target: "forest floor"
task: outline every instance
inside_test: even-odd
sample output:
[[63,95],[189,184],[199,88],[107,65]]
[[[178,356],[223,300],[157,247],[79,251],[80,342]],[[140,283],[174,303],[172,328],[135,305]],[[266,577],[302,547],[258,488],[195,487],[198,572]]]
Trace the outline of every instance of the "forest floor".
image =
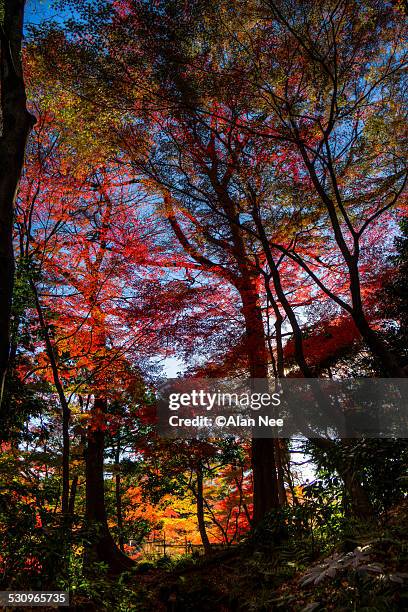
[[186,561],[170,570],[156,568],[139,575],[146,608],[140,600],[141,610],[161,612],[230,612],[234,611],[257,612],[267,612],[275,610],[305,612],[329,610],[350,611],[408,610],[408,502],[389,512],[382,525],[371,525],[361,526],[341,542],[328,554],[321,555],[308,549],[310,542],[291,540],[271,547],[267,541],[233,547],[209,557]]

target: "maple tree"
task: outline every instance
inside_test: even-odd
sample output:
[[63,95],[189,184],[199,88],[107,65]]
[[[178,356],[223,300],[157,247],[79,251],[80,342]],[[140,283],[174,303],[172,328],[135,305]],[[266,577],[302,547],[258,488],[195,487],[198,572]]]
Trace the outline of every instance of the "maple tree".
[[[276,153],[290,155],[291,163],[286,165],[284,181],[296,186],[283,195],[289,198],[288,223],[295,218],[296,227],[283,241],[261,229],[258,216],[257,231],[264,246],[284,255],[300,266],[325,294],[350,315],[366,343],[383,364],[384,371],[391,376],[405,377],[404,370],[370,322],[364,305],[364,286],[366,279],[367,234],[387,230],[390,226],[389,212],[392,208],[405,206],[407,171],[396,132],[401,133],[403,100],[399,76],[406,60],[403,46],[404,26],[399,8],[384,7],[382,3],[329,3],[324,11],[310,2],[300,6],[282,2],[269,2],[263,9],[247,6],[225,13],[225,21],[215,21],[220,48],[225,44],[238,45],[244,55],[234,54],[226,64],[225,79],[239,75],[241,97],[247,97],[249,119],[244,127],[262,135]],[[317,210],[322,214],[317,237],[310,246],[310,233],[314,231]],[[241,26],[236,42],[230,35],[235,20]],[[274,45],[273,57],[264,47],[269,36]],[[330,271],[329,283],[322,275],[328,267]],[[259,28],[257,19],[263,19],[265,27]],[[377,54],[379,62],[372,64],[373,54]],[[299,213],[303,215],[299,232]],[[314,215],[308,216],[312,204]],[[231,95],[227,84],[226,95]]]
[[[106,172],[94,170],[74,176],[74,168],[56,155],[58,145],[55,135],[47,129],[47,120],[45,116],[39,123],[37,132],[38,140],[33,164],[25,175],[21,188],[23,196],[18,202],[20,257],[33,271],[29,282],[33,295],[41,332],[44,339],[44,357],[38,355],[37,360],[47,379],[48,375],[56,388],[61,405],[63,418],[63,470],[62,513],[68,513],[69,505],[70,420],[71,414],[69,403],[76,394],[87,390],[95,395],[88,428],[88,441],[86,450],[87,514],[88,522],[99,522],[105,525],[106,535],[105,549],[113,548],[113,541],[108,534],[104,512],[103,473],[103,436],[106,401],[103,397],[115,384],[115,378],[126,377],[126,362],[124,354],[136,341],[134,336],[124,344],[120,336],[116,334],[116,347],[108,340],[107,310],[110,302],[121,299],[124,288],[116,285],[119,269],[124,274],[137,257],[143,262],[147,249],[135,241],[136,225],[127,214],[125,194],[115,208],[116,222],[121,214],[124,222],[121,231],[126,231],[126,240],[131,252],[125,249],[123,234],[117,234],[118,226],[111,221],[114,204],[105,186]],[[107,369],[111,367],[116,362],[115,376],[107,377]],[[82,231],[89,241],[84,242],[78,239]],[[124,247],[121,263],[118,255]],[[66,192],[60,191],[64,180]],[[49,298],[44,298],[45,287]]]

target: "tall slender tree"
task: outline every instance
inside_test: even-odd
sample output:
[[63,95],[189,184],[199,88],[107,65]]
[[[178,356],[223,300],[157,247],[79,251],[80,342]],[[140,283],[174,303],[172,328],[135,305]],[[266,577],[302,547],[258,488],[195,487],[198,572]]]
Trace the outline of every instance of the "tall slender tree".
[[14,200],[24,161],[26,142],[35,120],[33,115],[27,110],[22,58],[23,20],[25,0],[1,0],[0,5],[0,92],[1,97],[0,168],[0,403],[2,398],[4,383],[8,365],[10,345],[10,323],[14,276],[13,227]]

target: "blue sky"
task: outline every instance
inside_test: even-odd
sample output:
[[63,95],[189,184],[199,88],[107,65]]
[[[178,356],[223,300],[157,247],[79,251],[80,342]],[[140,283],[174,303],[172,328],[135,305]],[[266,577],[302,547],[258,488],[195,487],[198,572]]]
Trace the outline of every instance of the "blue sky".
[[39,24],[45,19],[58,21],[69,15],[69,11],[63,11],[55,9],[53,0],[26,0],[25,15],[25,25],[35,24]]

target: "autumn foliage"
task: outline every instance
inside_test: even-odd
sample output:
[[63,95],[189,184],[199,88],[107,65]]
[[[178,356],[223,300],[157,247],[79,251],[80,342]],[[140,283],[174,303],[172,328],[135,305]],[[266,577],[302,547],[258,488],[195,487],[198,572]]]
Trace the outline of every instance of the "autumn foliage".
[[[160,557],[211,555],[226,549],[278,547],[292,538],[310,538],[314,558],[338,538],[345,520],[376,522],[407,495],[404,441],[315,439],[162,439],[157,432],[156,395],[163,378],[343,378],[372,377],[406,379],[408,369],[406,315],[407,228],[406,95],[403,76],[406,63],[404,3],[373,0],[318,3],[309,1],[227,2],[160,0],[153,2],[67,0],[61,3],[61,16],[27,24],[22,56],[18,53],[23,31],[12,31],[9,5],[0,11],[2,115],[0,143],[0,221],[8,249],[0,247],[0,378],[6,382],[0,393],[0,584],[5,588],[62,586],[72,590],[82,576],[96,576],[101,568],[114,577]],[[16,95],[23,124],[10,115],[10,99]],[[11,141],[16,148],[13,165],[4,152]]]

